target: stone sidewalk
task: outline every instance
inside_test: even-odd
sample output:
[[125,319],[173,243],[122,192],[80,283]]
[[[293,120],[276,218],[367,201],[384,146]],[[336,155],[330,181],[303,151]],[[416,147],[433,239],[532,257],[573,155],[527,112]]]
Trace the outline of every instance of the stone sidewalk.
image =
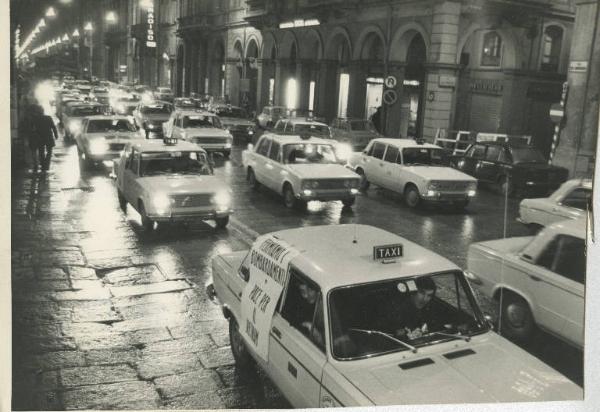
[[14,172],[12,184],[12,218],[13,410],[124,409],[286,408],[287,404],[264,376],[243,376],[236,371],[229,346],[227,323],[216,306],[209,302],[203,285],[208,279],[210,258],[222,248],[237,250],[247,247],[232,231],[219,234],[212,231],[179,239],[179,232],[167,233],[161,238],[144,234],[129,222],[118,206],[112,181],[101,172],[80,178],[74,148],[57,147],[50,173],[45,175],[24,171]]

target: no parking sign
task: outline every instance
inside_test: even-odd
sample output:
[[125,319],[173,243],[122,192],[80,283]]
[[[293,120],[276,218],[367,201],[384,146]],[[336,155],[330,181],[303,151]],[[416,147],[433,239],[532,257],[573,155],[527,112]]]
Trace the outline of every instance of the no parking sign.
[[388,89],[386,90],[385,90],[382,97],[383,103],[389,106],[390,105],[392,105],[397,102],[398,96],[397,92],[393,89]]

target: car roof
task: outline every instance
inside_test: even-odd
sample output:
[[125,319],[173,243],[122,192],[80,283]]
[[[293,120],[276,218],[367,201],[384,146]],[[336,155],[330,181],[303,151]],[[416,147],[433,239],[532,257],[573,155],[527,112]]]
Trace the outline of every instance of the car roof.
[[94,115],[92,116],[88,116],[86,117],[90,120],[128,120],[129,122],[129,117],[124,115]]
[[170,152],[183,151],[187,151],[206,152],[199,145],[186,141],[182,140],[178,140],[176,144],[170,145],[165,144],[162,139],[149,139],[145,140],[137,141],[131,145],[141,152],[154,152],[161,151]]
[[[283,230],[271,234],[286,242],[300,252],[292,261],[295,266],[322,288],[326,290],[337,287],[426,274],[452,270],[460,270],[458,266],[447,259],[407,239],[373,226],[348,224],[349,225],[337,225],[315,226]],[[390,263],[384,263],[374,260],[373,255],[375,246],[399,244],[403,245],[403,256]]]
[[376,138],[371,141],[374,142],[378,142],[386,144],[395,146],[399,148],[424,148],[441,149],[441,147],[430,143],[426,143],[420,144],[416,141],[412,139],[404,138]]
[[153,102],[144,103],[142,100],[141,106],[144,107],[154,106],[161,105],[172,105],[172,103],[166,101],[156,100],[151,101]]
[[275,141],[281,144],[302,144],[306,143],[325,144],[331,145],[335,142],[330,139],[324,139],[316,137],[311,137],[307,139],[303,139],[300,135],[294,134],[282,134],[270,133],[266,133],[262,136],[268,137]]

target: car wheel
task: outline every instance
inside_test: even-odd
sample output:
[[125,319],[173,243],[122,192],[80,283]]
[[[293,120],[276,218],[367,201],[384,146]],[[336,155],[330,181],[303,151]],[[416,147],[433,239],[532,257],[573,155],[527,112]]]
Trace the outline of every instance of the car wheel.
[[229,216],[224,216],[226,217],[220,217],[215,219],[217,229],[223,229],[228,225],[229,221]]
[[367,191],[370,185],[370,182],[367,180],[366,175],[362,169],[357,169],[357,174],[359,174],[360,178],[360,183],[359,187],[360,191],[364,192]]
[[404,194],[404,199],[407,205],[411,208],[415,208],[420,204],[421,200],[420,195],[417,188],[413,185],[410,185],[405,189]]
[[123,212],[126,212],[127,206],[127,201],[120,190],[117,190],[117,192],[119,204],[120,207]]
[[291,186],[290,185],[286,185],[283,191],[283,193],[284,203],[287,208],[291,209],[295,207],[297,203],[297,200],[294,194],[294,192]]
[[504,292],[502,299],[501,318],[501,333],[507,337],[520,341],[524,341],[530,338],[535,328],[535,323],[531,311],[527,302],[522,298],[511,293]]
[[237,367],[243,372],[247,372],[251,370],[254,362],[239,331],[239,327],[235,318],[231,317],[229,320],[229,333],[231,350]]
[[140,209],[139,212],[141,216],[141,221],[143,228],[147,231],[152,231],[154,227],[154,221],[149,218],[146,213],[145,208],[143,203],[141,201],[140,205]]
[[255,175],[252,169],[249,169],[247,175],[247,180],[251,188],[255,190],[258,190],[260,186],[260,184],[256,179]]
[[351,197],[353,198],[347,199],[342,200],[342,203],[344,207],[352,207],[354,204],[356,199],[354,198],[356,197]]

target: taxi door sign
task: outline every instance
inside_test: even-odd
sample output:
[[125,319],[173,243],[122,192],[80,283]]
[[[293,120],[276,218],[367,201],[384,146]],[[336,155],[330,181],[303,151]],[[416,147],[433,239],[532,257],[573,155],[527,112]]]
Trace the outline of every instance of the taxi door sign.
[[249,265],[250,273],[249,280],[243,291],[241,299],[241,317],[240,328],[242,335],[249,346],[266,361],[268,356],[269,333],[272,319],[278,300],[287,281],[289,263],[299,252],[288,244],[272,236],[268,235],[261,239],[256,241],[250,253]]
[[403,255],[403,244],[389,244],[391,245],[373,246],[373,259],[377,261],[384,260],[390,260],[402,257]]

